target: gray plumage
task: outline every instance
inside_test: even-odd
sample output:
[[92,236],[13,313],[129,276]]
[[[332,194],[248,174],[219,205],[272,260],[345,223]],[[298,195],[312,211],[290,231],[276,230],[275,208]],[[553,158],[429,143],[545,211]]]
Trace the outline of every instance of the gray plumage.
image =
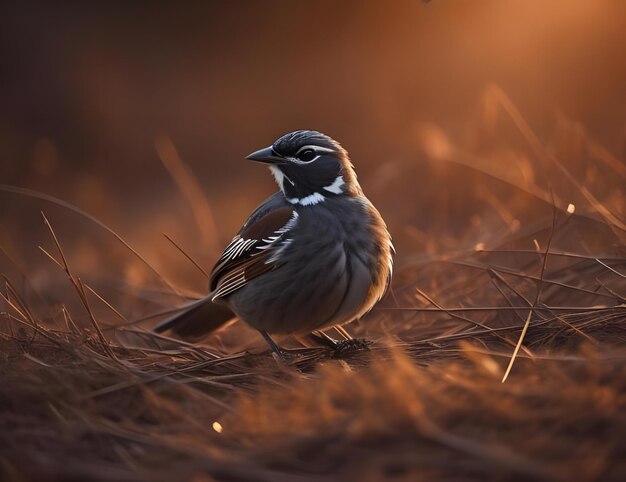
[[258,207],[225,250],[213,269],[209,296],[187,307],[178,315],[158,325],[155,330],[160,332],[171,329],[177,335],[188,338],[195,338],[213,330],[235,316],[263,333],[292,334],[303,334],[352,321],[369,311],[383,295],[390,281],[392,246],[385,224],[378,212],[362,193],[346,151],[334,140],[316,131],[296,131],[280,138],[270,147],[251,154],[249,159],[268,163],[281,190]]
[[[282,253],[280,265],[273,270],[251,281],[228,298],[227,303],[237,316],[255,328],[273,333],[305,333],[348,321],[357,313],[360,306],[365,302],[372,281],[369,256],[362,255],[373,250],[373,240],[368,231],[367,212],[363,204],[356,199],[334,198],[315,206],[297,208],[299,215],[297,225],[290,234],[293,240]],[[282,195],[278,193],[267,202],[266,208],[270,209],[288,205]]]

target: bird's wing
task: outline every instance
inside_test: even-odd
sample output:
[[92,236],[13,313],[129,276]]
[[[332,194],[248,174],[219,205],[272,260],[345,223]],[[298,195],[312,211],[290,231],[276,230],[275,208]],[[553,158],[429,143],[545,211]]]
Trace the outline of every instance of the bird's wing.
[[280,265],[280,257],[284,249],[291,243],[293,231],[296,227],[298,222],[298,213],[289,205],[279,204],[271,209],[255,213],[226,248],[213,269],[211,275],[210,287],[213,292],[212,300],[225,297],[242,287],[251,280]]

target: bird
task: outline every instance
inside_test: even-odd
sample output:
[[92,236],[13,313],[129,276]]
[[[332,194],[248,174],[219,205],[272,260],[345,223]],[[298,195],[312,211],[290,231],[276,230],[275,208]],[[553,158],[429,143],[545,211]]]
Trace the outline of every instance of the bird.
[[334,326],[339,327],[362,317],[372,309],[388,290],[392,275],[394,248],[386,225],[379,212],[364,194],[347,151],[331,137],[315,130],[298,130],[281,136],[272,145],[249,154],[246,159],[267,164],[279,189],[255,210],[227,246],[211,271],[208,295],[183,307],[179,313],[157,325],[154,330],[159,333],[170,331],[173,335],[186,340],[198,340],[236,317],[259,331],[275,354],[283,359],[285,353],[273,339],[272,335],[311,336],[334,347],[339,343],[321,331]]

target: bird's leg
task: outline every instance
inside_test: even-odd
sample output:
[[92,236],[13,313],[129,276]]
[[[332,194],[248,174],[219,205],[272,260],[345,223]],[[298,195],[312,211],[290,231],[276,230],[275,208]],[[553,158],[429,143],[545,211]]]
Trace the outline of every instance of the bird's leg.
[[344,326],[339,325],[332,327],[346,340],[352,340],[353,338],[345,328],[342,327]]
[[338,350],[341,341],[335,339],[329,336],[325,333],[321,331],[314,331],[308,335],[311,340],[317,343],[325,346],[330,348],[334,350]]
[[284,362],[286,361],[284,352],[274,341],[270,336],[268,332],[263,330],[259,330],[259,331],[272,350],[276,355],[278,358]]

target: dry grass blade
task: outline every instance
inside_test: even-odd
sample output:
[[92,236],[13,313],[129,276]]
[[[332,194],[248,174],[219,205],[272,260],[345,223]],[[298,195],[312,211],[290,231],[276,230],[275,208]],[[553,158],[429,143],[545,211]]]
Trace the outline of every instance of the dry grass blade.
[[[419,307],[377,307],[373,311],[392,311],[445,313],[466,312],[483,312],[514,311],[525,311],[532,305],[530,304],[527,306],[508,306],[452,307],[439,307],[435,308]],[[599,312],[609,310],[617,306],[549,306],[536,306],[533,308],[535,312],[543,311],[568,312],[576,313],[577,312]]]
[[552,224],[549,238],[543,258],[535,299],[526,319],[524,326],[504,375],[502,379],[502,384],[506,381],[511,371],[520,348],[521,347],[530,323],[534,308],[538,303],[542,293],[543,283],[549,253],[556,227],[557,215],[557,209],[555,204],[553,204],[553,213]]
[[22,311],[18,305],[11,300],[9,296],[4,294],[5,293],[0,292],[0,295],[2,298],[7,304],[10,307],[25,321],[29,321],[27,314]]
[[162,235],[186,258],[202,273],[208,281],[210,277],[209,274],[202,268],[198,262],[197,262],[177,243],[168,235],[165,233]]
[[128,322],[128,319],[113,306],[105,299],[98,293],[95,290],[85,283],[83,283],[84,287],[88,290],[94,295],[106,306],[119,318],[124,322]]
[[[511,118],[536,154],[541,159],[550,160],[579,191],[594,208],[607,222],[610,228],[617,228],[623,232],[626,232],[626,225],[608,209],[590,192],[588,188],[580,184],[578,181],[562,163],[553,155],[546,153],[545,148],[515,105],[502,89],[496,86],[491,87],[493,94],[498,99],[501,105]],[[554,198],[552,195],[552,201],[554,205]]]
[[[61,266],[78,295],[80,300],[88,314],[90,321],[96,332],[102,347],[109,357],[119,362],[119,361],[105,337],[95,317],[87,299],[82,281],[78,278],[74,276],[70,269],[63,250],[57,237],[49,221],[43,212],[41,213],[45,224],[49,231],[61,258],[61,262],[56,262],[57,265]],[[52,259],[55,259],[47,253]]]
[[[512,346],[515,346],[513,342],[490,328],[490,327],[466,317],[458,315],[451,311],[444,309],[439,305],[429,296],[418,288],[416,288],[417,292],[423,297],[430,303],[440,310],[455,318],[465,321],[473,325],[484,329],[484,330],[492,332],[495,336],[504,342]],[[532,357],[532,353],[527,349],[523,349],[527,354]]]
[[112,229],[96,218],[88,213],[70,203],[46,194],[24,188],[0,184],[0,191],[3,191],[46,201],[65,208],[82,216],[95,224],[113,236],[151,271],[155,274],[160,281],[164,284],[173,292],[178,295],[181,295],[174,286],[124,239]]
[[623,274],[611,267],[601,260],[597,258],[594,258],[597,262],[615,274],[621,277],[622,278],[626,278],[626,275]]
[[202,235],[204,243],[212,253],[217,254],[220,248],[217,236],[217,231],[212,210],[204,194],[200,185],[187,165],[182,161],[174,144],[169,137],[161,137],[154,143],[159,157],[178,187],[182,195],[187,201],[196,221],[196,224]]
[[524,324],[522,331],[519,338],[504,374],[502,380],[502,384],[506,381],[510,373],[514,363],[524,339],[530,324],[530,322],[533,312],[532,308],[529,312]]
[[[485,271],[492,270],[500,274],[507,274],[512,276],[529,280],[540,281],[539,277],[535,276],[506,267],[494,265],[488,265],[478,262],[458,260],[442,260],[446,263],[469,267]],[[541,283],[548,285],[552,285],[576,291],[613,299],[613,296],[595,291],[585,288],[569,284],[561,281],[544,279]]]

